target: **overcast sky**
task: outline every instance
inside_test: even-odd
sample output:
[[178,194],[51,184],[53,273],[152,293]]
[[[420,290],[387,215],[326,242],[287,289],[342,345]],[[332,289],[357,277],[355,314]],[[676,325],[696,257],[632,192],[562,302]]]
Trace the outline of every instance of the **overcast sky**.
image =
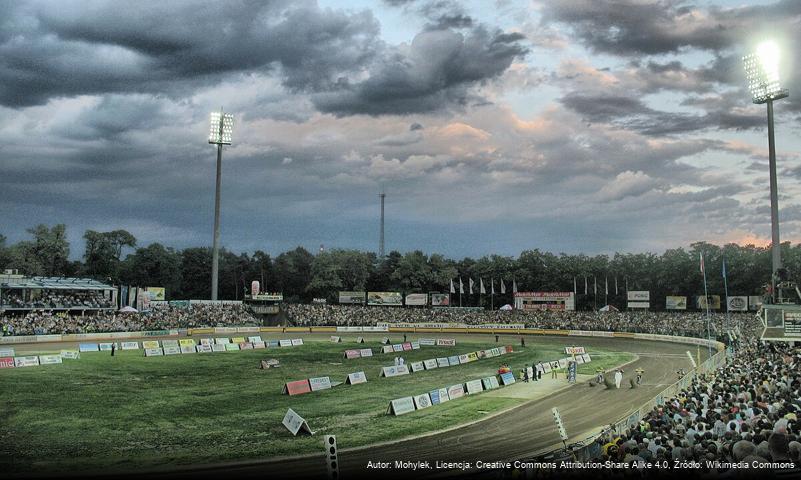
[[570,253],[657,252],[699,241],[766,244],[770,238],[766,107],[750,103],[740,58],[759,41],[771,37],[782,46],[782,74],[792,94],[775,106],[782,240],[801,240],[801,89],[794,88],[801,66],[801,20],[801,1],[505,0],[140,1],[129,3],[84,0],[43,2],[0,0],[0,230],[12,243],[27,237],[24,229],[39,223],[67,223],[75,259],[82,254],[84,230],[127,229],[143,244],[157,241],[178,248],[212,244],[216,148],[207,143],[209,112],[222,107],[235,115],[233,145],[223,150],[222,245],[237,252],[260,249],[275,254],[297,246],[378,250],[380,189],[386,190],[386,250],[438,252],[451,256],[512,255],[531,248]]

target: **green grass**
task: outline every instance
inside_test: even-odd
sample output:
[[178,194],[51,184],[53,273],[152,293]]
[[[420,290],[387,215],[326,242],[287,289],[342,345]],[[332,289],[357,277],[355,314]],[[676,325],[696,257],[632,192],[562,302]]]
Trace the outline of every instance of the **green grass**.
[[[319,436],[292,436],[281,423],[288,407],[305,417],[315,432],[336,434],[341,448],[370,444],[447,428],[517,404],[525,400],[477,394],[398,417],[385,415],[390,400],[494,374],[501,363],[509,363],[516,375],[525,364],[562,358],[562,341],[527,339],[527,347],[513,346],[516,353],[457,366],[390,378],[379,378],[380,367],[391,365],[395,354],[379,354],[371,358],[345,360],[342,352],[348,348],[377,347],[376,341],[365,344],[308,341],[303,347],[144,358],[141,351],[118,351],[116,357],[103,353],[83,353],[80,360],[65,360],[65,364],[0,371],[0,467],[7,473],[79,470],[117,470],[286,456],[320,451]],[[330,376],[333,381],[344,381],[350,372],[364,370],[368,383],[289,397],[280,393],[284,382],[319,376]],[[498,346],[488,341],[459,342],[456,347],[427,347],[403,353],[406,363]],[[632,359],[629,353],[588,350],[598,354],[589,365],[578,367],[579,374],[592,374],[597,367],[609,368]],[[257,363],[264,358],[279,358],[281,368],[260,371]]]

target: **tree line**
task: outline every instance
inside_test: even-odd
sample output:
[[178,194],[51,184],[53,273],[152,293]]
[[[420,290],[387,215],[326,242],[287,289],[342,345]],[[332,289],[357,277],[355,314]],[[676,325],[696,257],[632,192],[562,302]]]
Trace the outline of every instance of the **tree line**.
[[[436,253],[429,255],[419,250],[403,253],[392,251],[382,260],[375,253],[348,249],[333,249],[313,254],[300,246],[273,257],[263,251],[235,253],[223,248],[220,253],[219,299],[242,299],[254,279],[260,282],[262,291],[282,292],[288,302],[308,302],[315,298],[325,298],[330,303],[337,303],[337,291],[399,291],[405,293],[448,292],[452,278],[457,290],[451,302],[458,304],[458,278],[463,280],[466,293],[469,279],[475,280],[474,295],[462,295],[463,305],[489,307],[490,280],[495,286],[494,307],[512,302],[512,281],[516,283],[519,291],[573,291],[575,278],[578,309],[587,309],[608,304],[623,308],[626,303],[626,284],[630,290],[650,290],[652,308],[664,308],[665,295],[703,296],[703,278],[700,271],[699,254],[704,253],[709,295],[724,295],[722,263],[725,256],[729,295],[759,295],[769,280],[771,269],[770,247],[729,244],[721,246],[698,241],[687,248],[670,249],[659,255],[652,253],[616,253],[612,255],[556,254],[535,249],[522,251],[518,257],[495,255],[455,260]],[[81,260],[71,261],[65,224],[51,226],[41,225],[27,229],[30,239],[6,246],[6,238],[0,234],[0,269],[16,269],[27,275],[88,277],[116,285],[163,286],[169,299],[210,299],[211,247],[193,247],[180,250],[157,243],[141,246],[132,234],[124,230],[104,232],[88,230],[84,233],[85,247]],[[783,265],[792,273],[801,271],[801,246],[784,242],[782,246]],[[479,278],[484,280],[487,295],[478,295]],[[506,294],[500,294],[500,278],[505,282]],[[584,295],[585,277],[589,288]]]

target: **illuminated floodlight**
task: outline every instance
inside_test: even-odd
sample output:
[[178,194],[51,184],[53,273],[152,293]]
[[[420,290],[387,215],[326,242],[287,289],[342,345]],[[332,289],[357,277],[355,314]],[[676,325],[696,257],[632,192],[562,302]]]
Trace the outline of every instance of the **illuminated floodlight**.
[[754,53],[749,54],[743,57],[744,66],[749,89],[752,95],[753,103],[760,104],[768,101],[788,97],[787,89],[782,89],[779,76],[780,50],[777,44],[772,41],[767,41],[758,45]]
[[208,143],[220,145],[230,145],[232,142],[233,122],[234,124],[233,115],[221,112],[212,112],[210,116],[210,130]]

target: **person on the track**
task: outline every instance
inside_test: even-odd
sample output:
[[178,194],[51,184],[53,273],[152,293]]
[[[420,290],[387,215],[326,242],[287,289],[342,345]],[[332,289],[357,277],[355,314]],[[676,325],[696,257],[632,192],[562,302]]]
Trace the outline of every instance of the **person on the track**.
[[528,367],[524,365],[524,367],[522,371],[522,375],[524,383],[528,383],[529,382]]
[[596,377],[596,383],[600,385],[604,384],[604,370],[600,367],[596,369],[597,374]]
[[615,381],[616,388],[618,388],[619,389],[623,379],[623,371],[619,368],[615,373],[614,377]]
[[641,368],[638,368],[635,370],[636,374],[636,384],[639,385],[641,384],[642,379],[644,372],[645,371]]

